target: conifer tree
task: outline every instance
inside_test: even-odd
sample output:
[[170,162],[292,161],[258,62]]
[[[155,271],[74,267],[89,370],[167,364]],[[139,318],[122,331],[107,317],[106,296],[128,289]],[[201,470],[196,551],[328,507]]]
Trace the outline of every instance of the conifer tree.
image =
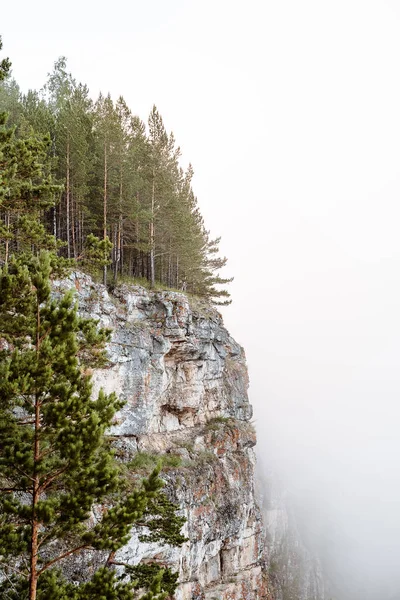
[[[11,66],[11,64],[8,58],[3,58],[0,63],[0,81],[2,81],[6,78],[9,73]],[[0,50],[2,50],[3,45],[1,35],[0,38]]]
[[125,226],[130,219],[135,218],[136,198],[137,191],[136,186],[137,183],[135,159],[134,154],[137,144],[135,127],[136,123],[131,112],[122,96],[118,98],[115,107],[115,112],[118,124],[115,137],[114,148],[116,155],[116,164],[115,169],[118,174],[118,200],[111,212],[111,221],[113,248],[113,263],[114,281],[117,280],[118,273],[122,271],[123,265],[123,247],[125,231]]
[[93,140],[92,134],[93,124],[93,106],[86,86],[78,83],[66,69],[66,58],[61,56],[55,64],[53,72],[49,74],[48,81],[45,87],[54,121],[54,149],[58,158],[57,165],[57,179],[63,183],[64,187],[62,200],[58,214],[58,234],[66,243],[66,256],[76,258],[82,250],[85,237],[83,226],[84,217],[87,217],[86,203],[89,189],[90,174],[93,166],[92,150]]
[[[43,251],[38,255],[14,260],[0,271],[0,566],[3,577],[0,590],[3,600],[132,600],[137,597],[136,583],[119,579],[113,569],[115,552],[126,543],[132,526],[148,527],[153,538],[177,545],[185,541],[179,532],[183,521],[175,515],[176,507],[169,503],[161,491],[162,484],[157,469],[137,487],[124,473],[124,467],[115,460],[105,433],[121,404],[113,393],[108,396],[101,392],[94,400],[88,366],[100,366],[105,360],[103,349],[109,332],[97,329],[94,321],[79,317],[71,292],[58,299],[52,299],[50,291],[51,255]],[[82,551],[108,551],[108,559],[90,580],[75,586],[63,578],[61,571],[64,562]],[[155,565],[154,577],[144,598],[161,600],[166,597],[165,586],[171,583],[170,579],[163,580],[164,572]],[[104,502],[108,508],[93,526],[89,523],[92,507]]]
[[[226,257],[215,256],[219,251],[219,246],[220,238],[215,238],[217,239],[207,241],[206,246],[206,254],[204,259],[203,278],[203,287],[205,291],[204,296],[215,305],[220,306],[232,304],[231,303],[230,293],[225,289],[217,286],[223,286],[233,281],[233,277],[225,278],[220,276],[217,272],[226,265],[227,261]],[[198,294],[202,295],[201,287]]]
[[0,230],[0,250],[1,260],[6,264],[14,253],[22,253],[26,251],[37,251],[42,248],[55,249],[56,245],[55,238],[46,231],[44,215],[48,209],[54,206],[56,194],[60,191],[60,187],[54,184],[51,171],[52,163],[48,153],[48,148],[50,141],[49,137],[42,138],[31,131],[29,136],[17,138],[14,129],[7,128],[7,117],[4,113],[0,115],[0,209],[1,213]]
[[126,191],[124,209],[124,237],[122,242],[124,273],[138,277],[147,277],[149,271],[147,258],[149,247],[149,220],[151,216],[149,209],[150,187],[149,182],[150,146],[147,138],[145,125],[138,117],[132,116],[126,161],[128,166]]
[[[156,252],[161,256],[165,253],[163,230],[159,225],[168,221],[167,212],[176,188],[176,180],[179,172],[177,161],[180,154],[179,148],[175,148],[175,141],[173,135],[168,136],[164,126],[163,120],[155,105],[148,118],[149,132],[149,141],[151,149],[150,156],[150,175],[151,187],[149,237],[149,251],[150,273],[149,280],[153,288],[156,280]],[[160,272],[160,279],[163,279]]]
[[154,105],[148,119],[149,131],[149,140],[151,148],[151,193],[150,210],[149,233],[149,259],[150,273],[149,280],[152,288],[154,288],[156,275],[155,272],[156,232],[156,216],[160,209],[162,197],[161,196],[162,183],[165,172],[163,168],[163,161],[166,157],[166,151],[168,139],[161,116]]
[[0,84],[0,112],[4,112],[8,114],[8,123],[12,126],[16,126],[20,124],[22,119],[23,109],[21,101],[21,91],[16,81],[9,76]]
[[[95,113],[94,118],[97,162],[98,178],[98,187],[94,190],[97,197],[102,197],[102,226],[103,240],[109,237],[110,227],[110,214],[115,213],[115,207],[118,203],[119,193],[119,170],[120,156],[118,150],[120,135],[120,127],[117,114],[112,100],[109,94],[105,97],[100,95],[95,105]],[[103,283],[107,285],[107,267],[104,263],[103,272]]]
[[[54,156],[55,152],[54,141],[55,119],[49,105],[41,95],[36,90],[29,90],[27,94],[20,96],[20,108],[21,114],[16,132],[17,137],[23,137],[28,135],[32,130],[38,136],[50,138],[52,142],[48,149],[49,154]],[[10,91],[12,91],[10,82]]]

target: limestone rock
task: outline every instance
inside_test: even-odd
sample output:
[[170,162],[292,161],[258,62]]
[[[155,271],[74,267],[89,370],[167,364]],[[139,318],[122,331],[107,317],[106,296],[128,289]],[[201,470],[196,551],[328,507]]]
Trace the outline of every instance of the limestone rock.
[[95,283],[87,276],[77,272],[56,285],[55,294],[72,287],[78,291],[79,310],[82,314],[98,319],[101,325],[112,328],[112,338],[108,348],[109,366],[93,375],[96,390],[102,387],[108,392],[114,391],[126,402],[111,431],[118,447],[126,455],[131,456],[138,452],[179,454],[183,458],[182,468],[169,470],[165,475],[167,492],[180,506],[187,519],[185,533],[189,540],[181,549],[175,549],[140,543],[134,533],[128,544],[118,552],[121,560],[133,564],[156,557],[179,571],[180,583],[175,596],[177,600],[272,600],[265,568],[265,539],[261,514],[255,492],[255,433],[250,422],[252,410],[247,397],[248,377],[243,349],[232,339],[224,327],[219,313],[205,304],[190,305],[185,294],[170,291],[150,292],[139,286],[120,285],[110,295],[103,286]]

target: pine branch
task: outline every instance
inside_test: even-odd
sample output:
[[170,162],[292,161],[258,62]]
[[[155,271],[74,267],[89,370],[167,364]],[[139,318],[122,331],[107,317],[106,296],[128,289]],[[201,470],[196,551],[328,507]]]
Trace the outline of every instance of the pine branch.
[[29,575],[29,570],[28,570],[25,572],[21,571],[15,567],[9,564],[9,562],[8,561],[6,565],[3,561],[3,559],[4,558],[0,557],[0,564],[5,570],[9,570],[8,569],[20,575],[25,578]]
[[53,559],[47,563],[39,570],[38,571],[38,575],[39,577],[42,573],[55,564],[56,564],[62,560],[76,553],[85,549],[91,549],[91,546],[87,545],[81,545]]
[[[38,488],[38,492],[41,493],[45,491],[50,484],[54,481],[61,475],[67,471],[70,465],[66,465],[61,469],[51,476],[44,480],[44,482],[40,484]],[[42,459],[42,456],[40,456],[40,459]]]

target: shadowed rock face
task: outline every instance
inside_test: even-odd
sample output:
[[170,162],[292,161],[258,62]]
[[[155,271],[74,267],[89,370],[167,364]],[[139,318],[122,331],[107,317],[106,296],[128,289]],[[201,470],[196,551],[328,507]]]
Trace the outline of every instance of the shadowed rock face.
[[57,285],[58,291],[71,287],[77,288],[81,313],[95,318],[114,331],[108,348],[109,368],[95,372],[95,391],[101,387],[107,392],[115,391],[126,403],[111,432],[122,455],[129,457],[139,452],[179,454],[183,459],[182,466],[166,473],[166,488],[172,499],[180,505],[187,520],[184,533],[190,539],[182,548],[174,549],[139,542],[136,535],[119,551],[118,559],[134,564],[156,557],[180,572],[180,584],[175,596],[177,600],[272,600],[266,577],[264,535],[260,511],[255,495],[254,476],[255,458],[253,448],[256,442],[255,433],[250,422],[252,412],[247,395],[248,378],[243,349],[227,334],[218,311],[198,302],[190,304],[186,296],[176,292],[149,292],[138,286],[119,285],[112,295],[85,275],[75,274]]

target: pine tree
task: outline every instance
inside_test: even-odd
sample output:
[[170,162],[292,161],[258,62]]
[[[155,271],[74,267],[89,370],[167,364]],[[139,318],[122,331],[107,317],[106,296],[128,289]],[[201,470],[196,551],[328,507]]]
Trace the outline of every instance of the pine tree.
[[49,74],[48,81],[45,87],[48,97],[48,102],[54,121],[54,149],[58,158],[57,165],[57,179],[63,183],[64,189],[62,200],[58,214],[58,236],[66,241],[66,256],[77,258],[82,251],[85,237],[83,222],[87,214],[87,198],[89,190],[90,175],[93,167],[92,151],[93,141],[93,108],[87,87],[77,82],[66,70],[66,57],[62,57],[55,63],[53,72]]
[[132,152],[135,141],[135,123],[131,112],[122,96],[118,98],[115,107],[115,111],[118,124],[115,139],[115,145],[114,150],[117,156],[116,165],[116,169],[118,173],[118,200],[111,214],[111,222],[113,246],[113,263],[114,283],[117,279],[118,273],[122,272],[123,264],[123,248],[125,228],[131,218],[136,206],[135,190],[136,176]]
[[[0,65],[0,81],[3,81],[7,76],[8,75],[11,68],[11,64],[8,58],[5,58],[1,60]],[[3,45],[1,35],[0,38],[0,50],[2,50]]]
[[[105,96],[100,95],[95,105],[94,123],[95,131],[97,166],[97,185],[94,190],[96,198],[101,196],[102,200],[102,236],[104,241],[110,237],[112,221],[111,215],[117,214],[117,207],[119,203],[120,187],[119,168],[120,162],[119,143],[121,135],[119,119],[110,95]],[[107,285],[107,267],[104,263],[103,272],[103,283]]]
[[147,258],[149,247],[149,222],[150,216],[149,209],[150,187],[149,183],[150,147],[146,134],[146,126],[139,118],[134,116],[131,121],[126,160],[127,170],[127,183],[125,187],[125,198],[123,212],[123,224],[122,257],[124,267],[123,271],[129,275],[142,278],[147,277],[148,273],[148,263]]
[[2,262],[7,264],[13,254],[33,251],[38,251],[42,248],[55,249],[57,240],[46,231],[44,216],[49,209],[54,206],[56,194],[60,192],[60,187],[53,182],[52,173],[52,162],[49,156],[48,149],[50,142],[49,137],[42,138],[30,131],[28,136],[16,137],[15,130],[7,127],[7,118],[6,114],[0,114],[0,211],[1,216],[0,227],[0,254]]
[[0,81],[0,113],[7,113],[8,117],[8,123],[13,127],[19,125],[22,119],[23,109],[21,101],[21,91],[16,81],[9,76],[3,81]]
[[[94,400],[88,367],[103,364],[105,359],[103,349],[109,332],[97,329],[95,321],[79,318],[71,292],[58,299],[52,299],[50,286],[51,256],[43,251],[38,255],[14,260],[0,271],[0,541],[0,565],[3,576],[0,591],[3,600],[114,600],[132,600],[137,597],[135,582],[121,581],[113,570],[115,552],[128,541],[131,526],[149,527],[152,538],[178,545],[185,541],[179,532],[183,520],[175,517],[176,506],[170,504],[161,491],[162,484],[157,469],[137,487],[115,459],[105,432],[121,404],[113,393],[108,396],[101,392]],[[91,580],[76,587],[64,579],[60,570],[64,562],[83,551],[108,551],[107,563],[95,572]],[[162,569],[156,568],[154,579],[144,599],[165,599]],[[104,503],[108,508],[93,526],[89,523],[92,507]]]
[[231,302],[230,295],[228,291],[215,286],[225,285],[233,280],[233,278],[223,278],[216,273],[227,264],[227,257],[218,257],[220,238],[216,238],[210,241],[207,233],[205,240],[201,274],[201,280],[198,288],[197,293],[205,297],[216,305],[229,305]]
[[109,257],[112,247],[112,245],[108,238],[104,239],[100,239],[91,232],[86,238],[84,247],[78,261],[78,265],[88,273],[95,276],[99,269],[103,270],[104,266],[108,266],[110,262]]
[[[152,287],[155,287],[156,275],[156,258],[163,256],[166,252],[164,231],[166,222],[168,218],[168,208],[171,208],[171,204],[176,188],[176,182],[179,173],[178,164],[180,149],[175,147],[175,141],[173,135],[168,135],[165,129],[162,117],[154,105],[148,119],[149,131],[149,141],[151,149],[150,158],[150,173],[151,189],[149,234],[150,274],[149,279]],[[159,280],[163,280],[161,267],[159,273]]]
[[162,201],[163,176],[165,175],[165,162],[168,139],[161,116],[158,112],[155,104],[148,118],[149,132],[149,139],[151,147],[151,194],[150,209],[149,232],[149,257],[150,273],[149,278],[152,289],[154,288],[156,276],[155,269],[156,235],[156,218],[157,214],[160,210]]
[[23,137],[28,135],[32,130],[38,136],[50,138],[52,142],[48,149],[50,155],[54,155],[55,151],[53,140],[54,140],[55,120],[49,105],[41,95],[36,90],[29,90],[27,94],[20,96],[20,106],[21,116],[17,124],[18,126],[16,133],[17,137]]

